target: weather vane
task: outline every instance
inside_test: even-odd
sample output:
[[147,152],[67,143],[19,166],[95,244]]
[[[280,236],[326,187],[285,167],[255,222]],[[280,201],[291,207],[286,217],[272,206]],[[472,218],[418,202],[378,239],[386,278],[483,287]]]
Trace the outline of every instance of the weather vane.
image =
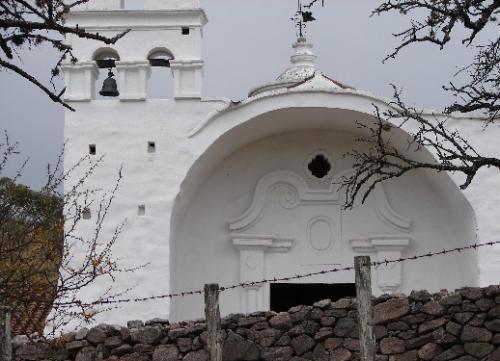
[[[317,20],[313,16],[311,9],[312,7],[318,0],[310,0],[307,5],[302,5],[302,0],[298,0],[298,9],[294,16],[290,19],[295,22],[295,26],[298,30],[298,36],[303,37],[308,22],[311,22]],[[324,0],[321,0],[322,6],[324,6]]]

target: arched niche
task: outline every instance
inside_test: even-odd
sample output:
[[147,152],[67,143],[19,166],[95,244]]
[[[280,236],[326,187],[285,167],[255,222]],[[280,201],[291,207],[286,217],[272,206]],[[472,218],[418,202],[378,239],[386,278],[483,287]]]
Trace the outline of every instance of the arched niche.
[[152,66],[166,67],[170,67],[170,60],[174,60],[175,58],[172,52],[166,48],[162,47],[155,47],[148,53],[147,58],[151,65]]
[[[331,185],[335,178],[350,171],[352,162],[341,155],[357,146],[355,140],[365,133],[355,123],[373,121],[372,114],[345,109],[318,107],[291,107],[262,113],[229,129],[208,146],[191,168],[182,184],[173,209],[170,240],[171,290],[175,292],[193,288],[205,283],[218,282],[223,285],[242,282],[243,267],[261,270],[257,278],[290,275],[343,265],[352,265],[354,255],[368,254],[377,259],[392,258],[396,255],[406,256],[460,246],[475,241],[475,220],[473,211],[465,197],[447,174],[419,171],[389,182],[377,193],[372,194],[366,205],[347,212],[341,208],[341,195],[334,197]],[[416,262],[406,262],[402,268],[384,270],[374,276],[374,292],[409,292],[413,288],[436,290],[477,284],[477,262],[475,252],[449,257],[436,257]],[[221,294],[221,309],[224,314],[268,307],[266,290],[252,290],[250,297],[243,296],[247,290],[237,289]],[[281,207],[273,190],[273,182],[265,182],[280,172],[295,174],[296,181],[281,181],[292,194],[306,194],[290,204],[313,204],[316,209]],[[318,247],[310,255],[313,262],[301,263],[302,245],[308,234],[320,234],[325,229],[335,230],[335,247],[322,246],[322,239],[318,239]],[[187,298],[171,304],[171,318],[182,319],[202,316],[201,299]],[[332,171],[321,179],[315,179],[307,171],[308,159],[323,151],[332,164]],[[334,283],[353,282],[354,274],[344,272],[301,281]],[[238,219],[244,217],[259,197],[263,207],[255,213],[252,221],[238,225]],[[399,129],[393,139],[394,145],[404,153],[409,135]],[[241,251],[247,246],[260,254],[247,262]],[[315,262],[313,253],[330,249],[332,254],[321,254]],[[421,159],[433,158],[426,150],[416,155]],[[248,307],[248,299],[259,301]],[[307,194],[315,194],[320,198],[308,198]],[[262,181],[270,187],[259,188]]]
[[147,86],[147,98],[166,99],[173,98],[173,75],[171,67],[171,61],[175,60],[173,53],[165,47],[155,47],[147,54],[147,59],[151,67],[151,70]]
[[114,49],[110,47],[103,47],[98,49],[94,52],[92,56],[92,60],[96,65],[97,75],[95,79],[94,92],[93,98],[98,99],[105,99],[107,100],[115,98],[113,97],[105,97],[100,95],[100,91],[103,84],[105,80],[109,75],[112,72],[116,79],[117,73],[116,68],[117,64],[120,60],[119,53]]
[[120,59],[119,53],[114,49],[109,47],[103,47],[94,51],[92,58],[93,61],[99,62],[107,60],[119,61]]

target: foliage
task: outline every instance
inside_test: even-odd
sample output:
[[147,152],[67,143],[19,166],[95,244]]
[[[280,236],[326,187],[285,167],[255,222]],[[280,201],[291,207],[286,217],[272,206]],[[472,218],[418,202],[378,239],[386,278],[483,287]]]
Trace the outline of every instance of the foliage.
[[[50,334],[72,321],[91,322],[97,314],[106,310],[98,306],[101,299],[113,299],[128,290],[116,291],[111,287],[117,275],[122,272],[132,272],[134,268],[119,268],[112,254],[113,247],[124,224],[116,225],[109,239],[102,240],[101,234],[105,221],[121,180],[120,173],[114,187],[109,191],[86,189],[86,181],[95,171],[101,160],[84,166],[90,160],[86,156],[66,173],[61,173],[60,160],[53,170],[49,170],[47,184],[38,192],[17,183],[22,168],[14,179],[0,178],[0,294],[2,302],[12,308],[17,333],[41,332],[48,325]],[[0,144],[0,176],[9,158],[16,154],[16,144],[11,144],[6,135],[4,142]],[[82,299],[82,291],[93,287],[104,278],[109,278],[110,287],[93,299]],[[76,177],[75,184],[64,193],[60,192],[62,182],[77,171],[83,175]],[[96,213],[92,220],[84,220],[87,224],[83,224],[83,209],[94,209]],[[79,230],[82,226],[94,229],[89,236],[83,236]]]
[[14,309],[14,323],[19,326],[33,316],[33,299],[41,300],[45,304],[40,306],[46,312],[54,297],[54,290],[57,284],[57,274],[62,255],[63,243],[63,234],[62,199],[56,195],[45,192],[36,192],[5,177],[0,179],[0,292],[3,302],[9,303]]

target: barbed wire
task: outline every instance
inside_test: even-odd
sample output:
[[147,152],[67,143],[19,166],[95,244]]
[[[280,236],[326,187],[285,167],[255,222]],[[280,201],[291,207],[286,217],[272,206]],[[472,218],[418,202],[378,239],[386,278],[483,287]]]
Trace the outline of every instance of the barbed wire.
[[[87,303],[79,301],[73,301],[54,303],[55,307],[89,307],[101,305],[105,305],[127,303],[134,303],[143,302],[161,299],[170,299],[179,297],[183,297],[195,295],[203,295],[204,289],[197,289],[195,290],[144,297],[121,299],[112,299],[98,300],[93,302]],[[222,292],[232,290],[237,288],[241,288],[264,285],[262,284],[296,280],[321,275],[355,270],[354,266],[348,266],[344,267],[339,267],[290,276],[282,277],[265,278],[261,280],[242,282],[226,286],[219,286],[219,291]],[[476,250],[483,247],[489,247],[500,244],[500,240],[483,243],[475,243],[470,245],[426,253],[407,257],[403,257],[396,259],[373,261],[370,264],[371,267],[387,266],[392,264],[415,260],[453,253],[459,253],[465,251]]]

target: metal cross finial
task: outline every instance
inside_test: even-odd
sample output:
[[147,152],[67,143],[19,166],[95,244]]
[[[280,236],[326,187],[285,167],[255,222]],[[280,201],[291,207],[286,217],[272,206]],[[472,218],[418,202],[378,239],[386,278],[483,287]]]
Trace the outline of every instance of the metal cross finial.
[[[308,22],[317,20],[312,15],[311,7],[319,0],[309,0],[309,3],[305,5],[302,4],[302,0],[298,0],[298,9],[294,16],[290,19],[295,22],[295,26],[298,30],[298,36],[303,37]],[[324,0],[321,0],[322,6],[324,6]]]

